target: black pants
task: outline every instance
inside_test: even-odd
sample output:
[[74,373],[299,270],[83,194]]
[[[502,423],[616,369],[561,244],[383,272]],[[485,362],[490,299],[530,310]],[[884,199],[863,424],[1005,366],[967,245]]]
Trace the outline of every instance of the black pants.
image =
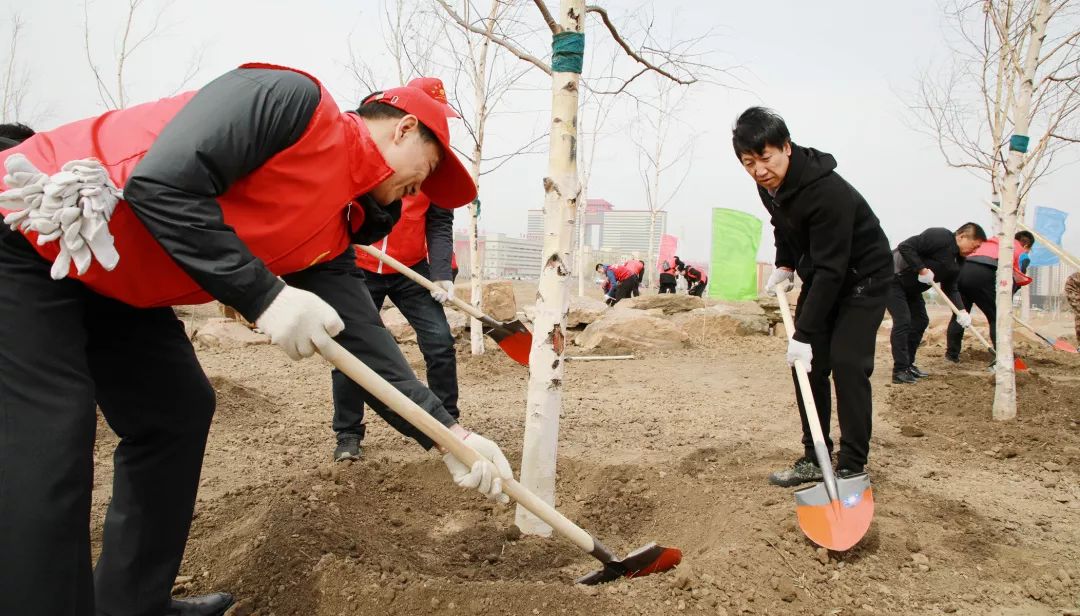
[[691,285],[688,291],[689,295],[700,297],[702,297],[704,292],[707,285],[705,282],[698,281]]
[[[437,396],[418,380],[390,332],[385,328],[365,281],[364,272],[355,264],[355,250],[351,247],[335,259],[283,277],[288,284],[314,293],[332,306],[345,322],[345,329],[334,339],[403,393],[446,425],[454,423]],[[333,429],[339,433],[348,430],[364,437],[364,426],[356,417],[363,418],[363,405],[367,403],[396,430],[416,440],[426,449],[434,446],[431,440],[335,368],[332,372],[332,388],[334,407]]]
[[[441,304],[433,299],[428,290],[401,274],[383,274],[363,272],[373,303],[377,310],[381,310],[387,296],[392,301],[416,332],[418,345],[425,359],[428,387],[441,401],[448,413],[456,419],[459,415],[456,355],[453,336]],[[362,437],[364,433],[363,425],[364,411],[363,405],[346,407],[335,404],[334,429],[340,434],[355,434]],[[424,260],[412,266],[413,270],[426,278],[430,278],[429,266]]]
[[616,304],[619,301],[639,294],[638,290],[639,282],[637,275],[632,275],[621,281],[617,282],[613,295]]
[[[838,417],[841,434],[838,467],[859,471],[867,463],[872,426],[872,394],[870,378],[873,373],[877,331],[884,316],[888,275],[884,271],[880,277],[869,278],[843,292],[828,317],[829,330],[811,339],[813,356],[809,378],[820,423],[829,452],[834,449],[830,433],[832,385],[835,385]],[[802,425],[805,456],[814,457],[813,442],[807,421],[804,403],[794,369],[792,370]],[[812,284],[804,283],[798,301],[796,321]]]
[[[171,309],[137,309],[94,293],[73,279],[51,280],[48,263],[39,257],[23,236],[0,227],[0,404],[0,614],[58,616],[96,614],[156,616],[165,611],[186,543],[198,485],[204,448],[215,405],[214,393],[198,363],[184,329]],[[114,454],[113,495],[105,518],[101,557],[92,572],[89,527],[97,405],[120,440]]]
[[[958,279],[958,286],[963,302],[962,308],[970,313],[972,306],[977,306],[989,320],[991,340],[996,348],[996,269],[988,265],[970,262],[965,262],[961,267]],[[947,346],[946,355],[957,358],[961,352],[964,330],[953,315],[948,326],[947,335]]]
[[905,288],[895,276],[889,288],[887,307],[893,321],[893,328],[890,336],[894,373],[905,371],[914,364],[918,347],[929,324],[929,320],[922,291],[916,288]]
[[672,294],[676,293],[676,277],[670,274],[661,273],[659,277],[659,294],[669,293]]

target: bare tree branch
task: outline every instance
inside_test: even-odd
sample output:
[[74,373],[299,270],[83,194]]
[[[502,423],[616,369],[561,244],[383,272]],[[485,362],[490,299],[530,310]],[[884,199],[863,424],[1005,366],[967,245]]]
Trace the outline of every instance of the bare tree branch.
[[644,65],[647,69],[657,73],[677,83],[684,85],[688,85],[697,81],[697,79],[692,77],[687,79],[680,78],[648,61],[635,51],[629,45],[623,38],[616,27],[612,22],[606,10],[601,7],[594,5],[586,5],[586,13],[594,13],[600,16],[604,24],[617,44],[623,49],[626,54],[640,64]]
[[538,9],[542,15],[546,24],[548,25],[552,33],[558,33],[561,29],[560,27],[546,6],[544,0],[533,0]]
[[460,27],[474,33],[488,37],[492,42],[509,51],[519,58],[532,64],[550,76],[553,73],[551,67],[547,64],[505,39],[467,22],[444,0],[436,0],[446,12]]

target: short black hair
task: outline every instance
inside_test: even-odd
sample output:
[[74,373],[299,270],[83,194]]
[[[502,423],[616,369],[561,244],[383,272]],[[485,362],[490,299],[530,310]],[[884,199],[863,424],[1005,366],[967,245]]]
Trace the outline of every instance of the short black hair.
[[762,154],[766,146],[781,148],[790,141],[790,133],[783,118],[774,110],[764,107],[756,106],[746,110],[738,117],[732,130],[732,144],[737,157],[750,153],[758,155]]
[[0,125],[0,151],[8,149],[17,145],[35,134],[35,131],[27,125],[20,123],[4,123]]
[[967,222],[956,230],[955,235],[969,237],[981,241],[987,241],[987,236],[983,228],[975,222]]
[[1014,239],[1018,241],[1028,249],[1032,248],[1036,241],[1034,235],[1030,232],[1025,230],[1021,230],[1015,234]]
[[[361,117],[374,120],[381,119],[399,119],[409,114],[405,111],[380,101],[375,101],[369,100],[382,92],[376,92],[365,98],[354,112]],[[418,122],[420,129],[420,134],[423,139],[430,142],[438,143],[438,139],[433,131],[422,122]]]
[[596,263],[594,270],[599,270],[604,267],[604,264],[602,263]]

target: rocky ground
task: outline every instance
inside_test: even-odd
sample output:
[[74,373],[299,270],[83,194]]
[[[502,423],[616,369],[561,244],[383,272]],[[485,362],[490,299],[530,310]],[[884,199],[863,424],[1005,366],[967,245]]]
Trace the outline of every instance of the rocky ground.
[[[800,450],[790,377],[783,361],[784,340],[768,335],[769,313],[747,307],[713,307],[713,313],[666,312],[662,306],[637,309],[671,328],[672,344],[646,346],[631,361],[569,362],[566,367],[557,506],[620,553],[654,540],[684,549],[684,564],[675,572],[596,587],[574,586],[572,579],[593,569],[594,561],[560,538],[519,537],[512,512],[452,486],[441,460],[401,437],[372,415],[364,460],[353,465],[331,465],[329,368],[318,358],[293,363],[271,346],[200,344],[199,355],[218,392],[218,408],[206,458],[196,517],[176,591],[179,595],[228,588],[242,599],[233,615],[454,614],[928,614],[1014,615],[1080,613],[1080,358],[1022,344],[1032,370],[1019,378],[1020,406],[1016,421],[991,422],[992,378],[984,370],[988,355],[968,349],[960,366],[944,363],[939,338],[930,337],[919,364],[933,376],[916,386],[889,385],[887,330],[882,331],[875,382],[875,431],[870,467],[877,513],[870,532],[856,548],[843,554],[816,549],[797,529],[791,491],[766,486],[766,473],[790,463]],[[516,468],[519,460],[527,371],[493,350],[474,358],[462,346],[460,361],[463,418],[469,427],[500,442]],[[109,455],[116,441],[103,423],[99,432],[94,532],[97,537],[109,491]],[[621,347],[607,344],[571,347],[576,354],[601,353]],[[405,344],[406,355],[422,371],[416,345]],[[197,326],[210,314],[183,315]],[[611,310],[603,319],[624,319]]]

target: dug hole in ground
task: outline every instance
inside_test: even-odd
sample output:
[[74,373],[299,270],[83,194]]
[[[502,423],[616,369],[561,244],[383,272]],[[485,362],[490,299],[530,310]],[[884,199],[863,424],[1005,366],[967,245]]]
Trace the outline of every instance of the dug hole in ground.
[[[697,318],[654,307],[646,313],[690,332],[670,350],[636,351],[636,361],[567,363],[561,433],[557,506],[620,554],[651,540],[684,549],[684,564],[675,572],[595,587],[575,586],[573,579],[596,568],[596,562],[564,540],[518,536],[512,513],[452,484],[440,459],[406,440],[371,413],[363,461],[333,466],[329,366],[318,358],[295,363],[267,344],[196,345],[218,395],[193,526],[175,591],[179,596],[227,589],[241,600],[233,616],[500,614],[915,614],[1028,615],[1078,613],[1080,598],[1080,358],[1023,342],[1018,345],[1033,370],[1020,376],[1018,418],[1008,423],[990,421],[994,377],[983,369],[990,358],[969,335],[962,365],[945,363],[939,312],[918,363],[933,376],[918,385],[891,386],[887,323],[880,332],[875,377],[875,422],[870,465],[877,517],[859,546],[843,555],[816,549],[797,528],[791,490],[766,485],[767,473],[790,464],[801,452],[791,378],[783,359],[785,340],[739,327],[697,332],[686,323]],[[516,469],[519,461],[528,370],[511,362],[491,343],[487,355],[472,357],[465,344],[458,347],[462,413],[468,426],[500,443]],[[97,550],[109,495],[114,437],[102,421],[97,444],[93,531]],[[415,344],[402,346],[420,374],[424,364]],[[205,322],[213,307],[180,316]],[[535,292],[518,283],[519,304]]]

